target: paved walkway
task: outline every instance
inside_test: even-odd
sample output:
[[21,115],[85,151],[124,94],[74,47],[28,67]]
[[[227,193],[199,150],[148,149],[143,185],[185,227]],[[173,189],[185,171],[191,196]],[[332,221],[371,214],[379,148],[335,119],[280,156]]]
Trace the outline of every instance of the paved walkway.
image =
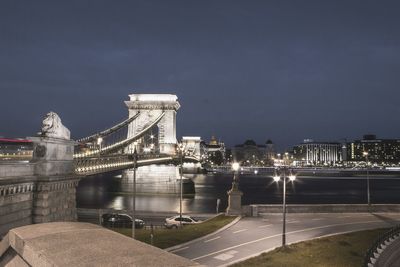
[[[182,246],[171,251],[176,254],[195,261],[206,266],[226,266],[231,264],[257,255],[265,251],[270,250],[281,245],[282,237],[282,216],[279,214],[274,214],[261,217],[252,217],[244,218],[236,224],[221,232],[203,238],[186,246]],[[400,219],[400,214],[377,213],[373,214],[367,213],[350,213],[334,214],[331,213],[327,214],[288,214],[286,230],[287,232],[287,243],[292,243],[323,236],[346,232],[377,228],[389,227],[399,223]]]

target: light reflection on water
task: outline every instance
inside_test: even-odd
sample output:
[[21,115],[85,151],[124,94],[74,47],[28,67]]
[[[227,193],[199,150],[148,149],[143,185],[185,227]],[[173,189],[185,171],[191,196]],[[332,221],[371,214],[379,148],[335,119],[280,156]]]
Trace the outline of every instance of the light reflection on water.
[[[287,204],[338,203],[366,203],[366,180],[362,178],[325,177],[321,178],[311,177],[299,177],[294,184],[288,183],[287,192]],[[120,178],[115,177],[118,173],[83,178],[80,183],[77,190],[77,206],[83,208],[99,208],[132,209],[132,194],[124,192]],[[183,212],[188,213],[214,213],[216,209],[217,198],[221,199],[219,210],[224,210],[227,206],[227,191],[231,188],[232,175],[184,175],[195,182],[196,195],[183,198]],[[282,186],[272,182],[271,177],[255,176],[241,176],[240,181],[240,189],[244,192],[242,200],[243,204],[253,204],[257,203],[278,204],[282,202]],[[150,211],[179,212],[179,195],[144,195],[138,194],[136,198],[136,210],[141,211]],[[376,179],[372,176],[370,181],[371,193],[371,199],[373,203],[400,203],[400,197],[398,193],[400,189],[400,179]]]

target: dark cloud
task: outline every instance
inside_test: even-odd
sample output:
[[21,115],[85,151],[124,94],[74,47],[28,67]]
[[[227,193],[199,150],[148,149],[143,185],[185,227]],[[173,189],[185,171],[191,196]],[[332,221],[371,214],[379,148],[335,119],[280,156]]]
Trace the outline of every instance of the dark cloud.
[[299,142],[304,138],[323,140],[360,137],[363,133],[372,132],[382,137],[400,137],[399,107],[400,32],[399,3],[395,1],[125,1],[14,1],[8,0],[0,2],[0,136],[31,136],[39,129],[41,117],[50,109],[58,112],[75,137],[83,136],[121,120],[128,115],[123,103],[129,93],[176,93],[183,107],[178,113],[178,135],[200,135],[206,139],[213,133],[232,145],[249,138],[262,142],[270,138],[283,147]]

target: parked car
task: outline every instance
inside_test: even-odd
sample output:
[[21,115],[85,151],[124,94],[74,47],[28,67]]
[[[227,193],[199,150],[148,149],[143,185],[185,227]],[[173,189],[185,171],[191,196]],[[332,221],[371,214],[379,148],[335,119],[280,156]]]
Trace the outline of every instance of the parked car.
[[[130,215],[124,214],[108,214],[108,213],[102,215],[102,225],[109,227],[123,227],[128,228],[132,227],[132,218]],[[145,226],[145,222],[143,220],[139,219],[135,219],[135,228],[137,229],[142,228]]]
[[184,225],[197,224],[202,222],[190,216],[186,215],[182,215],[182,222],[180,216],[181,215],[179,215],[168,218],[166,218],[165,223],[165,227],[170,228],[178,228],[181,224]]

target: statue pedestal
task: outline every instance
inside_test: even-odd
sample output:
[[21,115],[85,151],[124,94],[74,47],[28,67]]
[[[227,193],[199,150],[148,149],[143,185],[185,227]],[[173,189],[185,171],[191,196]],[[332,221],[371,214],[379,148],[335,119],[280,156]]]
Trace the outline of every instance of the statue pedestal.
[[30,137],[34,144],[34,153],[32,163],[35,163],[34,172],[36,179],[36,188],[34,195],[32,217],[33,223],[40,223],[58,221],[76,221],[77,217],[76,210],[76,188],[80,178],[74,174],[73,155],[75,141],[57,138],[47,137]]
[[241,198],[243,194],[238,188],[238,183],[236,177],[236,173],[233,180],[233,181],[231,190],[227,192],[228,196],[228,206],[226,211],[226,215],[234,215],[239,216],[243,213],[242,212]]

